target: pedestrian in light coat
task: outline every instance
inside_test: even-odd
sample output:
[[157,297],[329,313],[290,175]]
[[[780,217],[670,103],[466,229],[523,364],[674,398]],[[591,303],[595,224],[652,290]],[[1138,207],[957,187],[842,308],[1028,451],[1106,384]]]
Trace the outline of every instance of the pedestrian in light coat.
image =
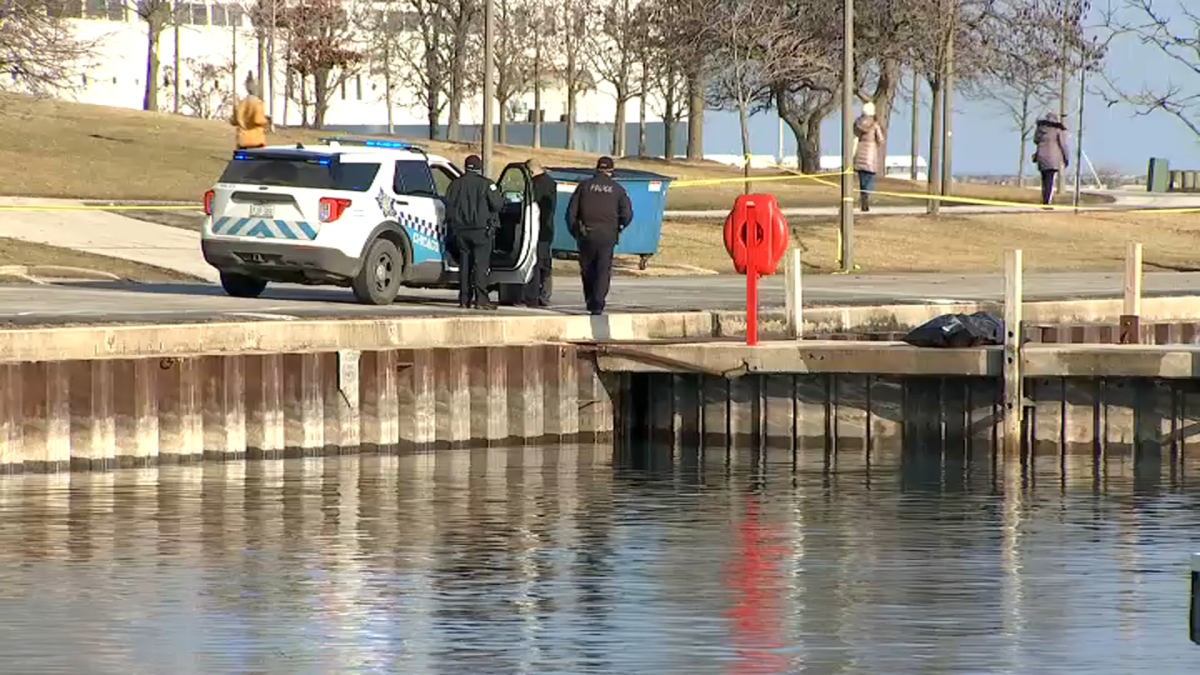
[[1034,138],[1036,149],[1033,160],[1038,166],[1042,180],[1042,204],[1050,205],[1058,172],[1068,168],[1070,164],[1065,125],[1062,124],[1057,114],[1051,112],[1037,122]]
[[884,132],[875,115],[874,103],[868,102],[863,105],[862,114],[854,123],[855,145],[853,167],[859,179],[861,211],[869,212],[869,195],[875,188],[875,180],[879,167],[880,159],[879,155],[885,139]]

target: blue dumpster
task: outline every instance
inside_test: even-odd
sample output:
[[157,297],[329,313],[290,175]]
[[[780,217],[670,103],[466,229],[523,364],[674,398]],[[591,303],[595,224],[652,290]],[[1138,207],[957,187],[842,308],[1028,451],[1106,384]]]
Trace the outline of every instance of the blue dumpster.
[[[626,169],[616,169],[612,177],[628,192],[633,212],[633,220],[622,234],[614,253],[640,256],[640,268],[644,270],[650,257],[658,252],[667,191],[673,178],[649,172]],[[556,257],[572,257],[578,254],[578,246],[567,226],[567,207],[576,185],[594,175],[594,169],[553,167],[547,169],[547,173],[558,183],[558,200],[554,217],[555,229],[552,247]]]

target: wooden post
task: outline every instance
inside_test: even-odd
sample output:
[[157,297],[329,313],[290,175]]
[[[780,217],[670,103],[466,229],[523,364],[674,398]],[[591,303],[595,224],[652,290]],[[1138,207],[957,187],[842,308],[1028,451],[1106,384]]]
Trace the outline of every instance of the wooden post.
[[801,252],[799,248],[795,248],[790,251],[788,258],[785,262],[785,282],[786,308],[789,336],[795,339],[803,339],[802,292],[802,279]]
[[1130,242],[1127,248],[1125,267],[1123,313],[1120,320],[1120,344],[1139,344],[1141,336],[1140,321],[1142,294],[1143,264],[1143,248],[1141,243]]
[[1021,450],[1023,407],[1023,380],[1021,356],[1023,284],[1023,273],[1022,250],[1009,250],[1006,257],[1005,284],[1005,314],[1003,447],[1006,460],[1019,457]]

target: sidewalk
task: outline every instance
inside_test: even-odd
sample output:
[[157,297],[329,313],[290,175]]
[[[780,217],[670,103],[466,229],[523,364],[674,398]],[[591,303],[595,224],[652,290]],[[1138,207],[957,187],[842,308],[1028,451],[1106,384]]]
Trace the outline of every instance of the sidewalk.
[[[158,225],[100,210],[0,210],[0,236],[129,260],[188,273],[215,282],[219,278],[217,272],[203,260],[199,233],[177,228]],[[0,197],[0,205],[60,205],[83,204],[83,201]]]

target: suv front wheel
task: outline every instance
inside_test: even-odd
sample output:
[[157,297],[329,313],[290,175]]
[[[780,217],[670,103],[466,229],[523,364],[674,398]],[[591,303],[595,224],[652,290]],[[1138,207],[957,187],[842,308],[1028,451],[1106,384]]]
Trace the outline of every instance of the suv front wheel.
[[242,274],[221,272],[220,281],[223,288],[230,296],[244,298],[256,298],[263,293],[267,285],[267,281]]
[[376,239],[369,247],[358,275],[353,279],[352,288],[358,301],[365,304],[378,305],[390,304],[395,298],[402,280],[404,265],[402,254],[393,243],[385,239]]

